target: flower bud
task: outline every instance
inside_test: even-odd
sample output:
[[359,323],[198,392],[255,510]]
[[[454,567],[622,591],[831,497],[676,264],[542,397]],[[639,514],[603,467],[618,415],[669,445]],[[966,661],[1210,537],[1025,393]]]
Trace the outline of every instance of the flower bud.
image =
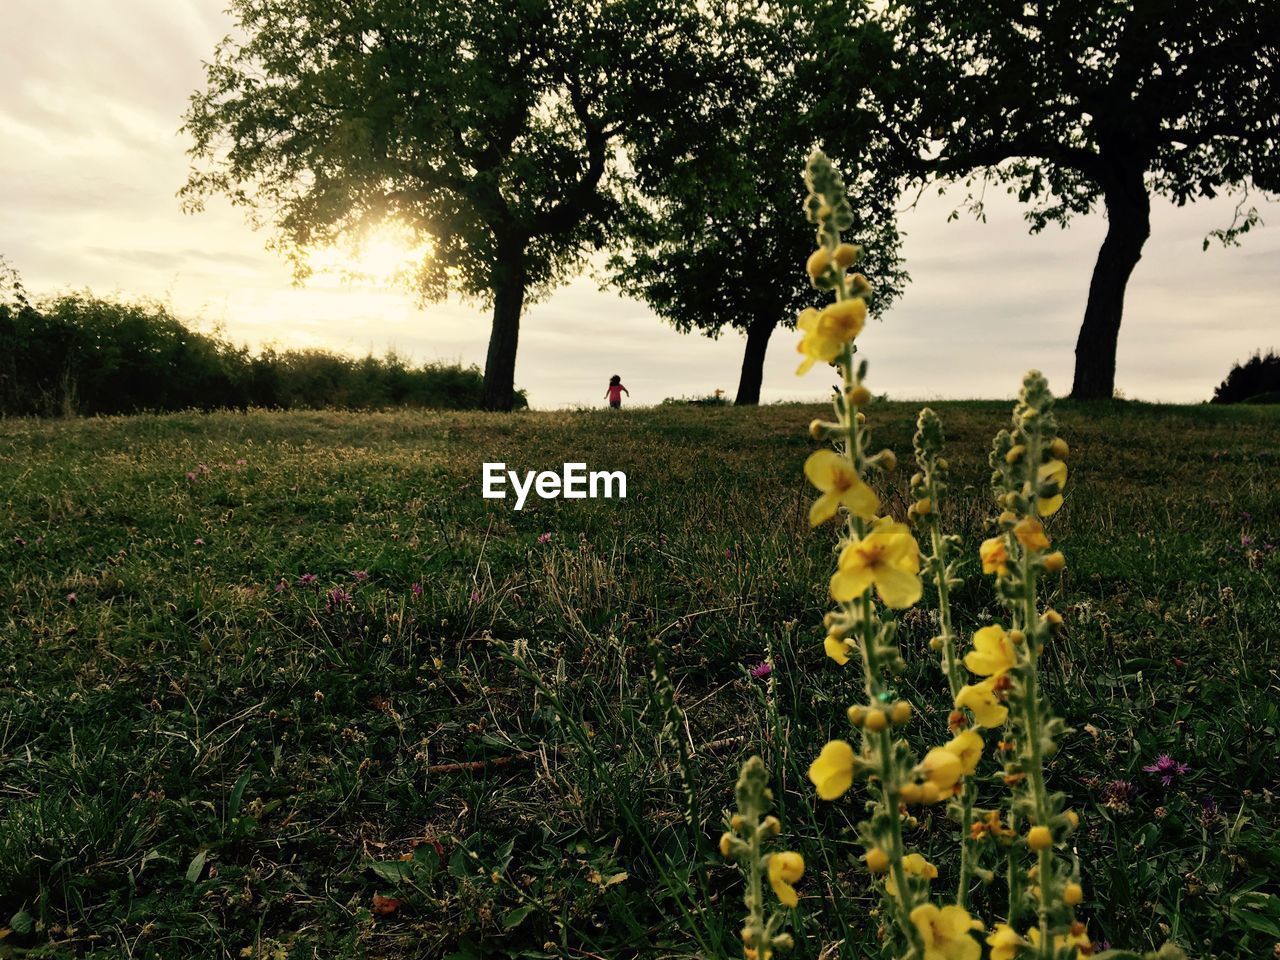
[[1002,525],[1011,525],[1016,524],[1018,517],[1012,510],[1005,509],[998,518],[998,522]]
[[1015,645],[1020,646],[1026,642],[1026,634],[1021,630],[1015,629],[1008,632],[1008,639]]
[[731,854],[734,837],[731,833],[727,832],[722,834],[719,843],[719,849],[723,857],[729,858]]
[[845,242],[838,245],[835,250],[832,258],[836,266],[841,269],[846,269],[856,263],[860,256],[861,252],[860,247],[850,243]]
[[791,934],[785,932],[774,936],[772,944],[775,949],[781,951],[788,951],[794,948],[794,939]]
[[806,270],[812,281],[816,281],[825,274],[831,264],[831,253],[827,248],[823,247],[814,251],[809,257],[806,264]]
[[851,724],[856,727],[862,727],[866,719],[867,712],[865,707],[857,705],[848,707],[847,716]]
[[917,501],[914,505],[916,513],[920,516],[928,516],[932,511],[932,503],[930,498],[926,497]]
[[882,874],[888,871],[890,860],[888,853],[879,847],[874,847],[866,852],[864,857],[868,870],[874,874]]
[[894,725],[902,725],[907,723],[910,719],[912,715],[912,708],[910,703],[904,700],[900,700],[893,705],[890,712],[890,718]]
[[1042,562],[1047,573],[1056,573],[1061,571],[1065,566],[1065,555],[1060,551],[1056,551],[1044,556]]
[[935,651],[941,651],[945,643],[945,638],[941,636],[934,636],[929,642],[930,648]]
[[1048,849],[1053,845],[1052,833],[1048,827],[1041,825],[1030,828],[1027,838],[1027,842],[1030,849],[1037,852]]
[[1084,895],[1083,890],[1080,884],[1072,882],[1067,884],[1063,890],[1063,901],[1067,906],[1072,907],[1079,905],[1084,900]]
[[860,411],[856,412],[856,422],[860,425],[865,424],[866,420],[865,414]]
[[949,469],[949,462],[946,458],[939,457],[936,461],[936,467],[943,472]]
[[778,836],[781,832],[781,825],[780,821],[776,816],[770,815],[763,820],[760,828],[762,833],[769,836]]
[[1051,608],[1044,612],[1041,620],[1053,628],[1060,627],[1063,623],[1063,617],[1055,610]]
[[815,441],[820,441],[824,438],[827,424],[819,419],[815,419],[810,422],[808,430],[810,435]]
[[872,397],[870,391],[864,386],[860,384],[850,390],[848,394],[849,401],[855,406],[863,406],[869,403]]
[[741,831],[747,822],[741,814],[734,814],[731,819],[730,824],[734,831]]
[[1011,465],[1020,461],[1025,454],[1027,448],[1022,444],[1017,444],[1009,449],[1005,456],[1006,462]]
[[1080,819],[1077,813],[1073,810],[1065,811],[1064,816],[1073,830],[1078,828]]
[[877,708],[871,708],[867,713],[865,720],[865,728],[873,732],[880,732],[886,729],[888,725],[888,720],[884,711]]
[[887,471],[892,471],[896,469],[897,465],[897,461],[896,454],[891,450],[886,448],[877,455],[877,459],[880,466]]
[[1049,451],[1052,456],[1057,459],[1066,459],[1069,453],[1069,444],[1063,439],[1059,437],[1053,440],[1049,447]]

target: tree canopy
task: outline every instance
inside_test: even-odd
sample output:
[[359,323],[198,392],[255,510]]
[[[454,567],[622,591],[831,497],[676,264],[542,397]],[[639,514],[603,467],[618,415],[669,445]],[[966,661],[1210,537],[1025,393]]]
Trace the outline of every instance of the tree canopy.
[[226,195],[275,229],[277,240],[305,274],[307,251],[386,219],[399,220],[431,241],[416,278],[418,292],[429,302],[453,293],[493,306],[493,326],[486,366],[486,403],[495,408],[511,407],[520,317],[526,299],[548,291],[578,267],[587,251],[604,243],[631,169],[654,169],[643,149],[671,129],[696,124],[700,95],[717,63],[717,3],[689,4],[673,0],[515,0],[511,4],[402,0],[230,0],[238,32],[219,45],[206,68],[206,88],[192,96],[184,127],[193,139],[193,168],[182,195],[193,210],[211,195]]
[[879,24],[858,14],[857,4],[810,2],[773,4],[742,17],[730,30],[750,55],[728,67],[734,73],[705,104],[709,121],[697,130],[664,131],[676,143],[662,145],[681,159],[662,168],[660,177],[638,177],[639,198],[627,207],[628,249],[613,259],[615,281],[679,330],[717,337],[727,328],[742,331],[747,337],[736,403],[758,403],[766,348],[777,324],[793,328],[797,311],[814,303],[816,295],[803,266],[816,241],[802,213],[804,164],[826,123],[841,125],[842,165],[853,172],[849,182],[857,220],[850,233],[868,252],[862,267],[874,280],[873,311],[881,311],[893,301],[907,278],[900,259],[894,207],[898,197],[898,180],[889,170],[876,115],[848,99],[835,104],[821,94],[828,86],[825,46],[836,23],[855,34],[844,39],[858,50],[850,65],[865,85],[878,82],[893,45]]
[[[1153,192],[1181,204],[1225,192],[1280,189],[1280,88],[1280,4],[1274,0],[1033,0],[891,0],[882,16],[896,39],[895,71],[900,80],[899,99],[882,103],[885,120],[902,146],[923,146],[911,165],[914,176],[1002,182],[1030,207],[1027,216],[1034,231],[1104,205],[1110,225],[1093,274],[1077,347],[1074,397],[1109,397],[1113,393],[1116,346],[1127,282],[1150,231],[1150,196]],[[1243,199],[1234,220],[1214,235],[1229,244],[1258,222],[1257,212]]]

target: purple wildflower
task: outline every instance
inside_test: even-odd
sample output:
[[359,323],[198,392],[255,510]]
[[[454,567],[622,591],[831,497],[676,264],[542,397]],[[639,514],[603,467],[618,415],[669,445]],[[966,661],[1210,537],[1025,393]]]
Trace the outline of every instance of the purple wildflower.
[[552,538],[552,532],[545,532],[537,538],[539,544],[545,544],[549,542]]
[[1162,784],[1166,787],[1172,785],[1175,777],[1187,774],[1191,768],[1188,763],[1177,761],[1168,753],[1163,753],[1157,756],[1155,763],[1142,767],[1144,772],[1155,774],[1159,776]]
[[24,547],[28,544],[26,540],[20,536],[14,536],[13,541],[18,547]]
[[352,602],[352,595],[342,588],[334,588],[328,592],[328,600],[330,605],[345,605]]
[[318,579],[317,575],[310,573],[303,573],[298,580],[299,585],[309,585],[315,583]]
[[281,578],[274,586],[274,590],[277,594],[286,590],[288,585],[285,579]]
[[238,458],[235,462],[236,466],[243,466],[247,465],[247,458]]
[[481,602],[482,598],[482,594],[478,589],[474,589],[470,595],[470,600],[473,604],[477,604]]
[[364,570],[358,570],[356,571],[351,571],[352,577],[358,582],[363,582],[367,580],[369,576],[368,572]]
[[77,595],[75,592],[71,592],[66,595],[66,602],[73,605],[77,603]]
[[195,482],[197,478],[197,474],[194,472],[186,472],[186,479],[190,482]]
[[1251,536],[1242,533],[1241,538],[1241,547],[1247,547],[1251,546],[1254,542],[1254,538]]
[[198,537],[193,541],[193,545],[197,546],[201,546],[205,545],[204,539]]
[[724,554],[726,559],[731,559],[733,555],[731,548],[725,548]]
[[411,584],[410,591],[414,597],[420,597],[423,593],[423,588],[421,584],[416,582]]
[[770,675],[773,670],[772,664],[767,661],[763,661],[750,669],[750,675],[756,679],[762,679]]

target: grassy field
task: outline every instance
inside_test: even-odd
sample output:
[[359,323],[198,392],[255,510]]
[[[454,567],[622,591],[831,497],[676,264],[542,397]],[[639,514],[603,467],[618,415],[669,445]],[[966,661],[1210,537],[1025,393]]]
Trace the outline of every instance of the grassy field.
[[[559,414],[260,413],[0,424],[0,957],[563,957],[738,956],[741,883],[713,849],[739,763],[758,751],[771,767],[786,835],[810,862],[795,923],[802,957],[874,957],[876,897],[858,863],[859,790],[835,804],[817,802],[803,772],[855,696],[856,678],[823,656],[820,625],[834,534],[808,531],[802,466],[813,408],[785,406]],[[1280,549],[1280,409],[1062,404],[1058,420],[1072,447],[1070,496],[1051,529],[1070,564],[1050,593],[1068,628],[1044,659],[1051,695],[1072,728],[1050,774],[1085,818],[1078,840],[1091,934],[1119,945],[1152,946],[1171,936],[1197,958],[1268,958],[1280,939]],[[956,614],[968,632],[995,603],[974,557],[989,509],[985,453],[1009,403],[941,403],[955,481],[944,515],[971,547]],[[628,473],[628,500],[532,501],[522,512],[480,497],[483,460],[540,470],[571,460]],[[931,706],[909,729],[919,746],[944,736],[947,718],[927,601],[903,617],[904,693]],[[915,405],[888,403],[871,408],[875,434],[908,464]],[[955,829],[932,807],[910,839],[950,874]],[[679,710],[663,710],[651,680],[658,640]],[[1188,766],[1167,785],[1142,769],[1163,752]]]

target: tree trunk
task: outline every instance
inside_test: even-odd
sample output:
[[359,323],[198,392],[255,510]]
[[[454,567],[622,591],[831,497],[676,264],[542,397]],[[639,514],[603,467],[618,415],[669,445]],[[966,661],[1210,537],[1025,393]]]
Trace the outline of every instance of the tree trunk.
[[497,246],[497,258],[492,272],[494,296],[493,320],[484,373],[484,407],[489,410],[510,411],[514,403],[514,375],[520,324],[525,294],[526,274],[524,242],[519,240],[500,240]]
[[1142,169],[1129,169],[1105,187],[1104,198],[1108,219],[1108,229],[1093,271],[1085,314],[1075,349],[1075,370],[1072,397],[1078,399],[1109,399],[1114,395],[1117,345],[1127,284],[1150,232],[1150,201],[1144,184]]
[[758,405],[760,398],[764,362],[770,337],[777,324],[776,316],[763,316],[753,320],[748,329],[745,349],[738,388],[735,400],[735,405]]

